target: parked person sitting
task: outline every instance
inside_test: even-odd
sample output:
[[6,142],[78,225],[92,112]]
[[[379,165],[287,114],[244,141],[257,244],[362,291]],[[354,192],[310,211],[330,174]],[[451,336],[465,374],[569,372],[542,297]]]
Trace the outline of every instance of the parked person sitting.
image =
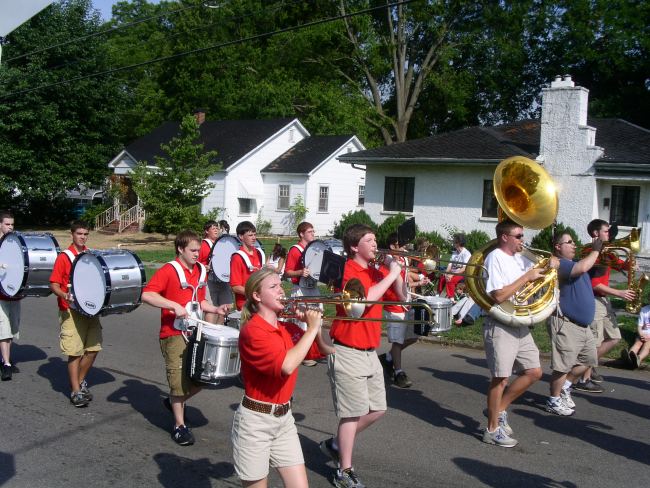
[[458,233],[453,235],[453,245],[454,249],[452,252],[449,263],[444,273],[440,278],[438,286],[438,293],[441,295],[444,289],[448,298],[453,298],[456,286],[463,278],[460,274],[464,273],[466,268],[467,263],[471,257],[471,252],[464,247],[466,242],[465,235],[461,233]]
[[638,320],[638,335],[633,345],[629,350],[623,349],[621,354],[624,361],[631,369],[635,369],[639,367],[648,356],[650,353],[650,305],[646,305],[641,310]]

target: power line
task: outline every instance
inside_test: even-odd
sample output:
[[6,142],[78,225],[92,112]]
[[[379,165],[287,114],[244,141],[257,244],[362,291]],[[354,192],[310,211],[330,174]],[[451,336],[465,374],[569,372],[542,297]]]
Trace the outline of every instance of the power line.
[[365,14],[382,9],[412,3],[420,0],[401,0],[395,2],[335,16],[277,30],[244,38],[182,52],[167,56],[157,58],[134,64],[81,76],[39,86],[34,88],[12,92],[1,97],[3,100],[17,95],[21,95],[44,89],[91,78],[103,76],[157,63],[171,60],[190,55],[198,54],[212,50],[219,49],[256,40],[268,38],[276,35],[299,30],[335,21],[353,17]]

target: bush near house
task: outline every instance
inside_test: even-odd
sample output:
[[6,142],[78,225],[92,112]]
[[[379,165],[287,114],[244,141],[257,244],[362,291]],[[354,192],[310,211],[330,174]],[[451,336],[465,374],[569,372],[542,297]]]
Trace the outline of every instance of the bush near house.
[[369,226],[376,231],[378,226],[364,210],[359,210],[355,211],[351,211],[345,214],[343,214],[340,221],[335,223],[334,228],[332,231],[333,236],[338,239],[342,239],[345,229],[354,224],[364,224]]
[[[388,217],[383,223],[378,226],[376,233],[376,239],[379,247],[384,249],[388,249],[387,237],[391,234],[397,232],[399,226],[407,220],[407,217],[403,214],[399,213],[399,214]],[[416,234],[417,232],[417,225],[416,227]]]
[[[552,252],[552,242],[554,229],[553,226],[548,226],[538,233],[531,241],[531,247],[545,251]],[[555,225],[555,234],[559,234],[567,232],[569,233],[579,249],[583,246],[575,230],[569,226],[566,226],[560,222]]]

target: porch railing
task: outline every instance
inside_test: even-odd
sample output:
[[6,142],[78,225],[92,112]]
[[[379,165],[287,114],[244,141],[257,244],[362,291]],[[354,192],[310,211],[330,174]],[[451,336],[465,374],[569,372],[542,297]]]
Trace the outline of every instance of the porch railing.
[[123,212],[119,216],[119,224],[118,233],[122,232],[131,225],[137,221],[141,228],[146,216],[144,209],[138,205],[136,205]]
[[121,213],[125,210],[126,206],[121,204],[115,205],[109,208],[100,214],[96,216],[95,223],[95,229],[98,230],[108,226],[113,222],[117,221],[120,217]]

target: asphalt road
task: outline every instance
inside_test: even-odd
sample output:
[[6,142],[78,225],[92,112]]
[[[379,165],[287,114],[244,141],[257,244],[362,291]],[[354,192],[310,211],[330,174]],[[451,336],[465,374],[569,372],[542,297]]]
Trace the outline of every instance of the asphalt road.
[[[78,409],[69,404],[65,359],[59,354],[56,306],[53,297],[24,299],[22,309],[21,341],[13,349],[21,370],[12,381],[0,384],[3,423],[0,433],[0,487],[107,487],[154,486],[195,488],[240,486],[231,463],[230,428],[233,414],[243,390],[232,382],[202,392],[189,403],[187,419],[198,441],[191,447],[179,447],[170,439],[171,415],[160,405],[167,389],[157,337],[158,311],[143,305],[132,313],[104,317],[104,349],[88,379],[95,398],[88,408]],[[359,437],[353,462],[361,479],[370,488],[399,487],[417,488],[483,486],[578,487],[647,486],[650,461],[650,372],[600,368],[606,380],[604,394],[573,394],[578,408],[573,418],[559,417],[546,413],[542,406],[548,391],[548,374],[511,408],[510,422],[521,445],[509,450],[481,443],[487,375],[482,351],[418,343],[405,354],[405,366],[415,385],[407,390],[388,387],[389,410],[383,419]],[[334,468],[318,450],[318,442],[330,436],[336,425],[324,364],[313,368],[301,368],[294,410],[312,487],[329,487]],[[270,486],[282,486],[276,474],[272,474]]]

